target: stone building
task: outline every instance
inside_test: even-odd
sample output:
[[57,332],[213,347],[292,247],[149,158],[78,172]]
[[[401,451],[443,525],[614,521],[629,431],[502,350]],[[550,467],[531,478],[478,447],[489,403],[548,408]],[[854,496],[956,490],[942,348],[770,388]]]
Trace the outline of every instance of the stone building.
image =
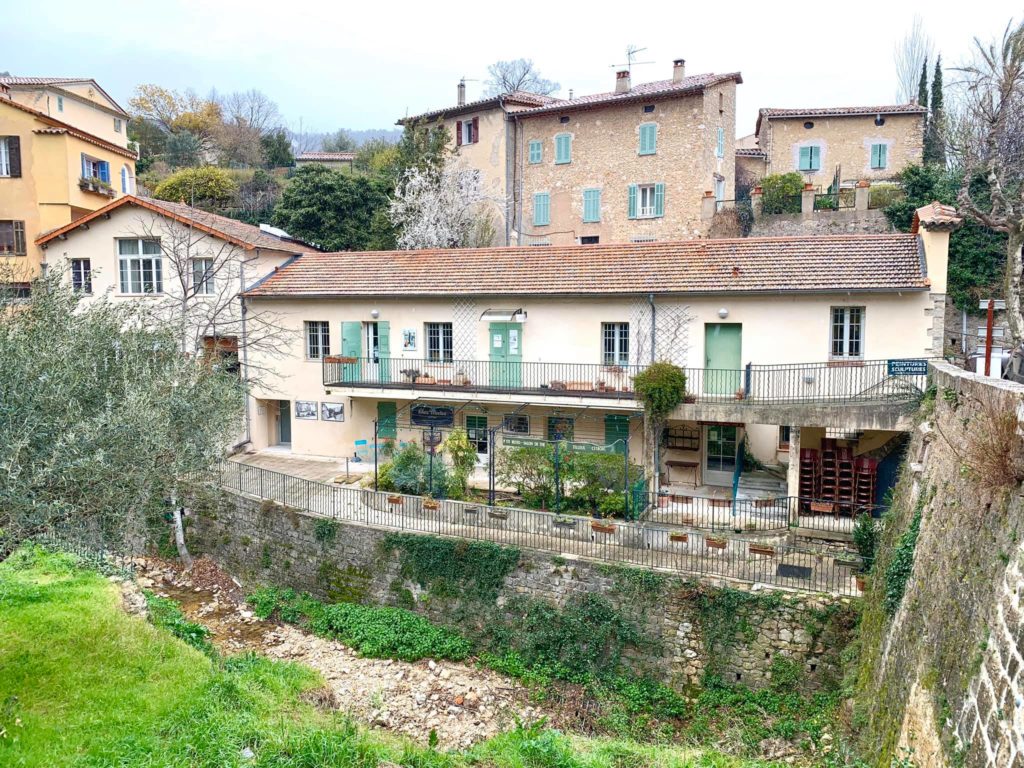
[[925,109],[915,103],[884,106],[779,109],[761,108],[755,130],[756,150],[748,147],[744,152],[742,161],[737,157],[737,169],[748,168],[759,176],[797,171],[803,175],[806,182],[826,190],[837,178],[842,186],[853,186],[859,179],[874,182],[894,179],[905,166],[922,162]]
[[302,167],[308,165],[321,165],[331,169],[347,172],[351,172],[357,152],[335,152],[311,151],[301,153],[295,157],[295,167]]

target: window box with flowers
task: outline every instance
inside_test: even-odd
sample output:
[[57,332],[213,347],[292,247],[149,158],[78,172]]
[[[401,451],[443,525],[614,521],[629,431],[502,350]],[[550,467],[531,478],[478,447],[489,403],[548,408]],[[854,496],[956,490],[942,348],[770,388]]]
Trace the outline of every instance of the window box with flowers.
[[82,177],[79,182],[79,188],[83,191],[89,192],[109,197],[114,197],[116,193],[112,186],[108,183],[97,177]]

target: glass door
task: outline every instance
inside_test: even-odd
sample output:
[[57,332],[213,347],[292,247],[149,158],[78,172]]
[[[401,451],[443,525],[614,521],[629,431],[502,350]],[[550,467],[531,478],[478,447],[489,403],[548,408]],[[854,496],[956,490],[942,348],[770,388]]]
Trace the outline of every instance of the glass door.
[[278,432],[278,444],[287,446],[291,444],[292,440],[291,433],[291,402],[286,400],[282,400],[278,402],[278,416],[277,420]]
[[707,425],[705,429],[705,446],[706,444],[704,475],[705,482],[710,485],[722,486],[731,488],[736,464],[738,441],[738,427],[722,425]]
[[486,463],[488,458],[489,448],[489,444],[488,421],[486,416],[476,415],[466,415],[465,420],[466,430],[469,441],[476,447],[478,458],[478,463]]

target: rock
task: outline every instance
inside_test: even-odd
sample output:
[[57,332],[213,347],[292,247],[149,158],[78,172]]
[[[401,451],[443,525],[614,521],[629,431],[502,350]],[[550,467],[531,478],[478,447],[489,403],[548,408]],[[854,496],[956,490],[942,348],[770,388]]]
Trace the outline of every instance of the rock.
[[248,747],[246,747],[241,750],[240,755],[243,759],[247,760],[251,760],[255,758],[255,753]]

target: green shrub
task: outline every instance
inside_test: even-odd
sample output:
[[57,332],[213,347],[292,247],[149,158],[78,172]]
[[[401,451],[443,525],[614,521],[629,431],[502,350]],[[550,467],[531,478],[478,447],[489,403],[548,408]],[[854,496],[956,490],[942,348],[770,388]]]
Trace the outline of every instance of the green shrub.
[[335,540],[339,526],[337,521],[329,519],[317,519],[314,525],[314,538],[320,543],[325,546],[331,543]]
[[912,572],[914,559],[914,553],[919,532],[922,514],[920,508],[916,512],[909,527],[902,535],[894,550],[893,555],[885,574],[885,587],[884,606],[887,614],[891,617],[895,615],[903,598],[908,580]]
[[464,498],[467,490],[467,481],[476,465],[477,457],[476,446],[470,442],[467,432],[459,427],[449,433],[442,446],[442,452],[451,462],[451,481],[449,485],[449,497],[459,499]]
[[195,168],[185,168],[171,175],[161,182],[154,191],[153,196],[157,199],[174,202],[199,203],[222,203],[232,198],[238,192],[238,186],[225,170],[211,166]]
[[607,518],[615,517],[620,518],[624,518],[626,513],[626,498],[624,494],[612,492],[606,494],[601,499],[597,506],[598,517]]
[[873,183],[869,189],[869,198],[868,207],[872,209],[883,209],[905,198],[905,193],[901,185],[892,183]]
[[800,213],[802,204],[800,197],[804,184],[803,176],[796,171],[784,174],[774,174],[764,177],[760,183],[762,190],[762,213],[767,214],[787,214]]
[[635,391],[638,398],[643,404],[648,415],[657,418],[665,418],[685,399],[687,379],[683,370],[670,362],[661,361],[652,364],[634,378]]
[[437,498],[444,498],[447,494],[450,482],[448,472],[441,455],[435,455],[432,468],[433,476],[431,478],[431,463],[428,455],[416,443],[410,443],[396,450],[392,460],[389,474],[391,483],[398,492],[414,495],[429,494]]

